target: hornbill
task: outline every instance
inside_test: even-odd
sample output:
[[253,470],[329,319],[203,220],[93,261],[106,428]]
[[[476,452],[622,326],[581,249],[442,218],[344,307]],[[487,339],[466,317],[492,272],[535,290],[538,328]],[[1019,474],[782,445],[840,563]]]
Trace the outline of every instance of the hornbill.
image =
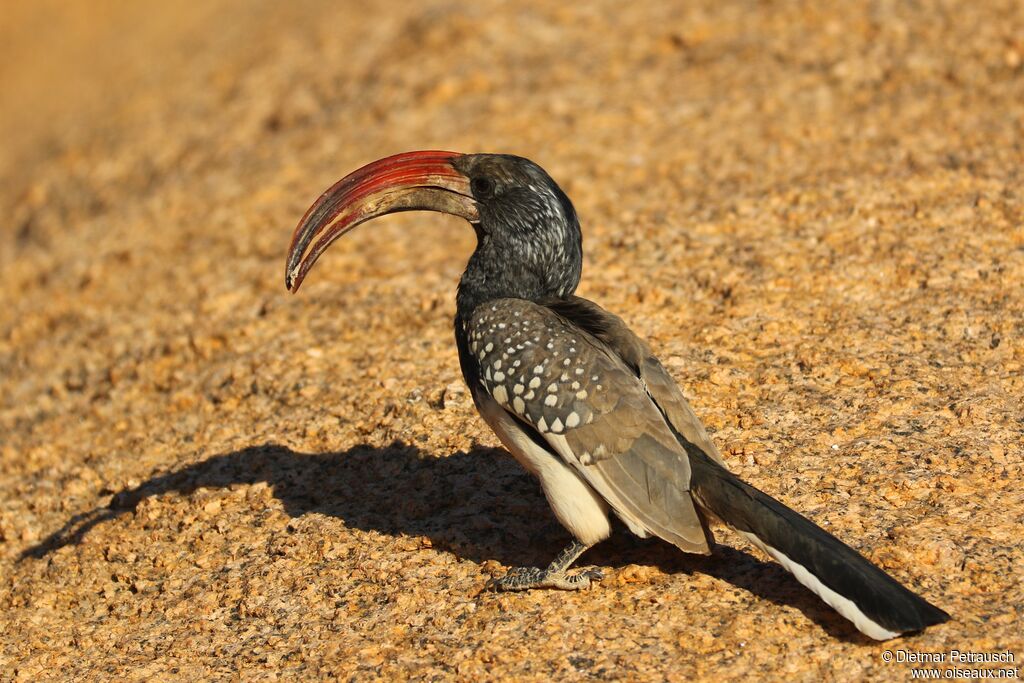
[[871,638],[883,640],[949,620],[948,614],[914,594],[848,546],[801,515],[733,475],[670,375],[645,343],[622,320],[596,304],[573,294],[581,278],[582,242],[579,220],[570,200],[545,170],[527,159],[510,155],[417,151],[387,157],[356,170],[328,189],[303,216],[293,235],[287,259],[286,287],[295,293],[313,264],[332,242],[365,221],[397,211],[430,210],[462,217],[474,228],[478,243],[458,284],[454,328],[461,370],[480,414],[519,463],[536,476],[556,517],[574,540],[545,568],[518,567],[492,583],[498,591],[540,588],[581,589],[602,578],[598,570],[566,571],[585,550],[610,536],[609,511],[640,537],[657,536],[690,553],[710,554],[714,541],[708,522],[719,519],[777,561],[806,586]]

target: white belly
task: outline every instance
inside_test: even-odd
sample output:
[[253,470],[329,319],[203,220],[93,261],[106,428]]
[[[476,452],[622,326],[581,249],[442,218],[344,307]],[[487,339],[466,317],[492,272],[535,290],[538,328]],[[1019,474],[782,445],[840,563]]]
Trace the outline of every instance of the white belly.
[[592,545],[605,539],[612,533],[608,517],[608,505],[570,466],[534,442],[507,412],[488,395],[482,392],[477,392],[478,405],[482,416],[503,444],[522,466],[538,478],[547,499],[557,519],[576,539],[587,545]]

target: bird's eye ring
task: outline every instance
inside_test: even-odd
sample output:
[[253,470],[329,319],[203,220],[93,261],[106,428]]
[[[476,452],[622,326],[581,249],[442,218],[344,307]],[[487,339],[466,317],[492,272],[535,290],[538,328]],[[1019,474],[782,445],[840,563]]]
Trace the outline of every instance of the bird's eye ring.
[[479,176],[471,179],[471,189],[474,195],[478,198],[485,199],[491,197],[494,192],[494,182],[487,177]]

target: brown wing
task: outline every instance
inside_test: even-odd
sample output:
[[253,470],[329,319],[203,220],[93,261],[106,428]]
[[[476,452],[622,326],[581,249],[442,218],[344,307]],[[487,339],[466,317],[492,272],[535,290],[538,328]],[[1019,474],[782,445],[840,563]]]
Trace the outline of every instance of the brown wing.
[[588,300],[574,296],[563,300],[553,300],[544,304],[560,315],[588,332],[603,343],[628,366],[643,383],[651,397],[674,430],[686,440],[697,446],[711,458],[724,466],[724,460],[674,380],[665,369],[646,343],[632,332],[622,319]]
[[709,553],[707,531],[689,493],[690,469],[687,455],[638,375],[606,343],[551,309],[525,300],[505,299],[491,302],[475,310],[466,326],[468,349],[477,362],[481,386],[502,407],[532,429],[536,438],[578,471],[632,529],[643,536],[652,533],[690,552]]

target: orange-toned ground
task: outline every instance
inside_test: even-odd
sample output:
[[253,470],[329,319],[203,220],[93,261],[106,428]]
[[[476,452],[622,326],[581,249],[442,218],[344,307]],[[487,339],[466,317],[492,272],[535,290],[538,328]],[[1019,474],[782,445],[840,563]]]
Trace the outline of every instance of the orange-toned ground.
[[[190,8],[114,0],[65,4],[47,0],[0,7],[0,527],[0,680],[183,680],[273,678],[607,680],[903,680],[912,665],[882,661],[883,650],[1012,652],[1024,667],[1024,488],[1021,483],[1024,428],[1024,7],[1018,2],[865,3],[733,2],[204,2]],[[607,569],[606,581],[584,593],[492,594],[482,588],[508,565],[547,562],[566,539],[533,481],[499,448],[462,389],[451,332],[454,284],[474,244],[458,220],[427,214],[392,217],[361,229],[326,255],[296,298],[283,288],[283,260],[292,227],[322,189],[353,168],[388,153],[421,148],[514,152],[536,159],[563,184],[583,218],[587,253],[582,293],[620,314],[655,346],[740,475],[819,522],[955,617],[919,636],[884,644],[870,642],[755,550],[724,530],[718,556],[699,559],[622,534],[584,558]]]

